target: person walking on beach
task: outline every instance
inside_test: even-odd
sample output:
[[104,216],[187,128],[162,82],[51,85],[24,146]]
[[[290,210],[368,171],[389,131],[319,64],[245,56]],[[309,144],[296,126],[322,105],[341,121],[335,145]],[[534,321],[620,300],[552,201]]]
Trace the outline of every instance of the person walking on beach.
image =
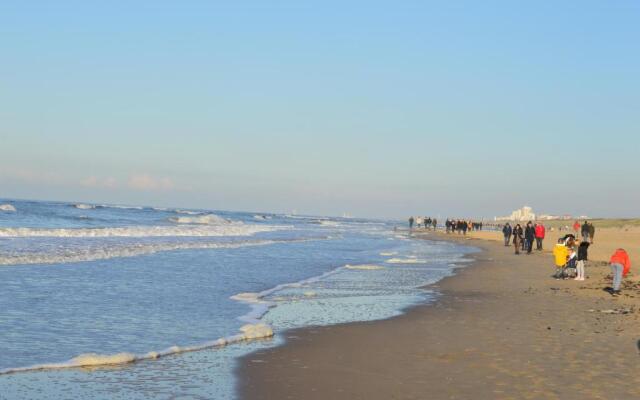
[[432,223],[434,232],[435,230],[436,232],[437,226],[437,219],[435,218],[433,218]]
[[589,241],[589,231],[590,233],[589,225],[587,221],[584,221],[584,222],[581,228],[581,232],[582,240],[585,241]]
[[519,223],[513,229],[512,236],[513,234],[513,242],[515,249],[515,254],[518,255],[520,254],[520,249],[523,238],[523,230]]
[[579,222],[579,221],[576,220],[573,225],[573,229],[575,233],[575,236],[577,236],[581,226]]
[[610,258],[610,267],[612,272],[613,278],[613,287],[610,293],[614,296],[618,296],[620,293],[620,287],[623,279],[628,273],[630,269],[630,261],[629,257],[627,253],[623,248],[618,248]]
[[542,243],[545,237],[546,231],[546,229],[544,225],[540,223],[539,223],[534,226],[535,231],[536,247],[536,249],[539,251],[543,250]]
[[589,223],[589,235],[590,243],[593,244],[595,232],[595,225],[594,227],[593,223]]
[[585,272],[585,265],[588,258],[588,248],[591,243],[584,241],[579,244],[577,255],[577,275],[575,280],[584,281],[586,277]]
[[415,221],[413,216],[412,215],[409,219],[409,224],[410,230],[413,228],[414,222]]
[[504,244],[505,246],[509,246],[510,241],[513,229],[512,228],[509,223],[508,221],[503,227],[502,231],[504,238]]
[[525,245],[527,253],[527,254],[531,254],[534,240],[535,238],[535,230],[531,221],[528,221],[528,222],[525,229]]

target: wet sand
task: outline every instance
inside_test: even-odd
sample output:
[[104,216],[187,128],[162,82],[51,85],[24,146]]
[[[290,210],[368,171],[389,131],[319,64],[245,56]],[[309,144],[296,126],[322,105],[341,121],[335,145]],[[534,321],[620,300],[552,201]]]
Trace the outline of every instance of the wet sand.
[[639,327],[640,291],[635,283],[627,282],[622,297],[614,298],[602,290],[608,270],[607,264],[591,262],[586,269],[589,279],[583,282],[552,279],[553,261],[548,253],[515,256],[512,248],[506,248],[498,242],[478,239],[448,237],[483,249],[472,265],[435,285],[443,295],[433,304],[414,307],[401,316],[382,321],[305,328],[286,332],[286,345],[248,355],[240,362],[238,391],[242,399],[385,399],[640,399],[640,331]]

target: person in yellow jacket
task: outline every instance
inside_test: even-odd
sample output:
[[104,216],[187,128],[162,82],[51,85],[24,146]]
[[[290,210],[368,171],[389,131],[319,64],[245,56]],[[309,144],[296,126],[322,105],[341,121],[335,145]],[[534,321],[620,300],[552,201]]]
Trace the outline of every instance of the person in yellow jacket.
[[569,254],[569,250],[562,239],[559,239],[553,250],[553,254],[555,262],[556,268],[556,273],[554,274],[554,278],[559,279],[563,278],[567,261]]

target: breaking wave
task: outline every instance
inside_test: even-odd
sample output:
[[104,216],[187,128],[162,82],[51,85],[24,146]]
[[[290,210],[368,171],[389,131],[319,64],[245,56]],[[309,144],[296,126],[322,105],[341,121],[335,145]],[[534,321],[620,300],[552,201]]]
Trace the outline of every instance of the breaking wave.
[[0,211],[11,212],[16,212],[16,208],[13,205],[9,204],[4,204],[0,205]]
[[194,211],[186,210],[181,210],[177,209],[179,210],[175,210],[175,213],[181,214],[194,215],[200,215],[205,213],[203,212]]
[[259,322],[254,324],[246,324],[239,329],[240,332],[235,335],[191,346],[173,346],[160,351],[153,351],[142,354],[136,354],[124,352],[110,355],[106,354],[88,353],[82,354],[64,362],[54,363],[39,364],[31,366],[5,369],[0,371],[0,375],[16,373],[52,369],[60,369],[86,367],[108,366],[128,364],[140,361],[149,360],[153,360],[171,355],[222,347],[231,344],[239,342],[271,337],[275,334],[270,326]]
[[81,204],[76,204],[72,206],[78,209],[82,209],[84,210],[89,209],[93,209],[97,207],[95,205],[91,205],[85,204],[79,203]]
[[237,223],[229,223],[224,225],[180,226],[134,226],[99,228],[27,228],[21,227],[15,228],[9,227],[0,229],[0,237],[72,237],[76,238],[89,237],[186,237],[190,236],[196,237],[243,236],[249,236],[258,233],[278,230],[291,229],[291,226],[282,226],[248,225]]
[[375,265],[346,265],[345,267],[346,269],[355,270],[380,270],[385,268],[383,266]]
[[392,258],[387,260],[386,262],[392,264],[417,264],[426,263],[427,261],[422,259],[412,258],[410,258],[412,257],[404,259],[400,258]]
[[234,243],[216,243],[208,242],[136,244],[94,248],[66,249],[60,253],[35,253],[0,254],[0,265],[6,266],[11,265],[52,264],[82,262],[119,258],[132,257],[176,250],[227,249],[283,243],[301,242],[330,239],[326,237],[312,238],[281,240],[259,240]]
[[172,217],[168,219],[172,222],[182,224],[205,224],[209,225],[220,224],[228,224],[232,222],[214,214],[208,214],[204,215],[195,217]]
[[96,207],[99,208],[106,208],[121,209],[138,210],[142,210],[145,208],[141,206],[135,206],[115,205],[103,204]]
[[339,267],[320,275],[297,282],[278,285],[270,289],[257,293],[240,293],[231,297],[231,299],[250,305],[251,311],[238,319],[247,323],[239,329],[240,332],[234,335],[191,346],[173,346],[160,351],[153,351],[142,354],[135,354],[125,352],[114,354],[85,353],[64,362],[39,364],[26,367],[11,368],[0,370],[0,375],[51,369],[61,369],[118,365],[122,365],[147,360],[153,360],[170,355],[224,347],[224,346],[245,341],[274,337],[273,329],[268,325],[260,321],[269,308],[276,304],[262,298],[283,289],[293,287],[298,287],[317,281],[341,271],[344,267]]

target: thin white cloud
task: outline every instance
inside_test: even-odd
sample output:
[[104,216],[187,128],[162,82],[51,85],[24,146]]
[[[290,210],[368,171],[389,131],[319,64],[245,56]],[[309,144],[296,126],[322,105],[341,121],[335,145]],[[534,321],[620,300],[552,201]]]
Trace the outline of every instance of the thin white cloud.
[[0,167],[0,180],[23,182],[30,184],[47,185],[63,185],[68,183],[63,177],[63,176],[57,173],[48,171],[40,171],[27,168]]
[[113,189],[117,187],[118,183],[116,179],[112,177],[100,178],[94,176],[90,176],[85,178],[80,181],[80,185],[84,187],[93,188],[100,188]]
[[127,185],[130,188],[135,190],[152,191],[163,191],[175,189],[175,185],[171,179],[166,177],[154,177],[146,173],[140,174],[134,174],[130,176]]

